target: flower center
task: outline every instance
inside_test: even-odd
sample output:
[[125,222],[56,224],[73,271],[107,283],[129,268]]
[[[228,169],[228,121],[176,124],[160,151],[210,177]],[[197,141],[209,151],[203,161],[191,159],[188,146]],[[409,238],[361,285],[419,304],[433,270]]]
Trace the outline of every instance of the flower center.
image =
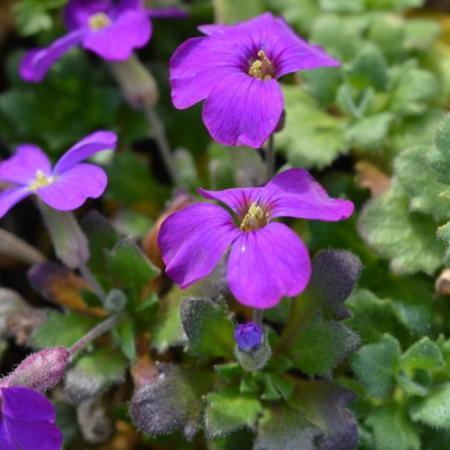
[[248,70],[248,74],[253,77],[263,80],[269,80],[275,77],[275,70],[273,65],[263,50],[259,50],[257,54],[257,58],[252,61],[250,65]]
[[111,20],[110,19],[105,13],[101,12],[99,12],[89,17],[89,25],[92,31],[98,31],[107,27],[111,24]]
[[262,208],[255,203],[252,203],[246,214],[242,220],[240,227],[241,231],[250,231],[258,229],[263,227],[268,224],[269,218],[269,213],[264,211]]
[[55,181],[56,177],[50,176],[52,177],[47,177],[41,170],[37,170],[36,174],[36,178],[34,182],[29,186],[29,190],[36,192],[39,188],[41,188],[45,187],[49,185]]

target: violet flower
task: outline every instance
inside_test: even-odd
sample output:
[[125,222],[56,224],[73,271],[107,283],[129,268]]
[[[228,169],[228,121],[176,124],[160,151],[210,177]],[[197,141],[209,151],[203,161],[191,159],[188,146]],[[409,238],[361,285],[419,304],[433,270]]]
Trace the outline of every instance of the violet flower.
[[111,61],[120,61],[127,60],[135,49],[144,47],[150,41],[152,30],[151,17],[185,17],[185,13],[175,8],[170,8],[155,10],[145,8],[143,0],[70,0],[64,11],[64,19],[69,33],[53,42],[49,47],[32,50],[26,54],[21,63],[19,71],[22,78],[29,82],[39,82],[43,80],[51,66],[58,59],[71,48],[79,44],[84,48],[92,51],[104,59]]
[[20,145],[13,156],[7,160],[0,162],[0,182],[4,182],[14,185],[0,193],[0,218],[4,216],[15,204],[32,194],[36,195],[51,208],[62,211],[70,211],[78,208],[89,198],[99,198],[103,193],[107,184],[107,176],[103,169],[93,164],[81,162],[99,151],[116,148],[117,137],[114,133],[105,131],[98,131],[86,137],[76,144],[61,157],[53,169],[47,156],[39,147],[28,144]]
[[251,352],[256,350],[260,348],[263,342],[264,336],[264,332],[261,326],[254,322],[249,322],[244,324],[240,324],[236,326],[234,337],[239,350],[246,352]]
[[44,395],[27,387],[19,386],[0,388],[1,402],[0,431],[0,448],[3,450],[37,450],[58,450],[62,447],[63,437],[61,432],[55,424],[55,419],[56,415],[54,406]]
[[301,70],[309,70],[327,66],[338,66],[339,62],[329,56],[319,47],[310,45],[295,34],[283,19],[274,17],[271,13],[265,13],[251,20],[230,26],[222,25],[209,25],[198,27],[207,36],[188,39],[176,51],[170,60],[170,77],[172,89],[172,99],[176,108],[185,109],[205,99],[203,110],[203,120],[212,137],[220,143],[233,146],[244,145],[256,148],[260,148],[276,128],[281,118],[284,107],[283,95],[277,80],[284,75]]
[[184,289],[210,273],[231,245],[227,266],[227,277],[230,290],[239,302],[252,307],[262,309],[276,305],[283,296],[296,296],[307,287],[311,272],[311,264],[307,249],[298,236],[285,225],[273,220],[282,217],[289,217],[328,221],[346,220],[353,212],[353,205],[350,201],[330,198],[322,187],[304,169],[289,169],[277,175],[263,187],[251,188],[234,188],[221,191],[207,191],[199,188],[199,193],[206,198],[220,201],[232,211],[233,215],[226,209],[215,204],[199,203],[188,207],[168,217],[162,224],[158,239],[167,274]]

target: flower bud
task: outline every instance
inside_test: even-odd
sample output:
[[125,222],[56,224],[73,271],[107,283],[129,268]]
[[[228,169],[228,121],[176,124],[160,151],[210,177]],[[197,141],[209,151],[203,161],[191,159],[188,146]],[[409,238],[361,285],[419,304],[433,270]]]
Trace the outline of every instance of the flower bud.
[[246,324],[241,324],[236,327],[235,334],[236,347],[235,348],[235,355],[242,368],[247,371],[254,371],[259,370],[264,367],[270,358],[272,353],[269,345],[265,336],[264,331],[261,326],[253,322],[250,322]]
[[30,355],[22,361],[16,369],[0,381],[0,387],[21,386],[25,386],[40,392],[44,392],[53,387],[63,378],[70,356],[69,351],[63,347],[56,347],[52,348],[48,348]]
[[90,256],[87,238],[79,226],[73,214],[69,212],[64,212],[55,210],[49,207],[42,202],[39,202],[40,209],[51,238],[57,257],[68,267],[72,269],[78,268],[86,263]]
[[137,57],[133,55],[127,61],[118,61],[109,63],[112,73],[120,87],[124,97],[131,107],[138,110],[148,109],[154,107],[158,100],[159,95],[156,82],[150,71],[141,63]]

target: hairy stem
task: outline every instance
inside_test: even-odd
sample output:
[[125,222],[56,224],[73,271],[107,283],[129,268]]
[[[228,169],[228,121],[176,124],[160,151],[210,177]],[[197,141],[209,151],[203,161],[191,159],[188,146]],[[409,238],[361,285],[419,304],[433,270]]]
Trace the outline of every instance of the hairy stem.
[[99,297],[103,304],[105,304],[104,303],[106,299],[106,294],[104,290],[100,284],[98,282],[95,276],[87,265],[88,264],[82,264],[79,268],[80,272],[83,277],[91,286],[95,294]]

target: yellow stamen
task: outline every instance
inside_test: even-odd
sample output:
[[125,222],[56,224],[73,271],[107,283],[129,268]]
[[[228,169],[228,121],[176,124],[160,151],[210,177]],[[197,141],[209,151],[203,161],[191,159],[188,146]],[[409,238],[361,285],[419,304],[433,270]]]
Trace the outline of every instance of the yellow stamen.
[[37,170],[36,174],[36,178],[34,182],[33,183],[29,185],[29,190],[33,191],[34,192],[38,190],[38,189],[49,185],[55,181],[56,177],[47,177],[41,170]]
[[257,58],[251,62],[248,72],[249,75],[262,80],[269,80],[273,78],[275,74],[275,71],[272,63],[263,50],[259,50],[257,54]]
[[257,203],[252,203],[246,214],[243,219],[240,225],[240,229],[243,231],[249,231],[257,229],[264,227],[268,223],[269,219],[269,214],[262,209]]
[[92,31],[98,31],[107,27],[111,24],[111,21],[109,17],[104,13],[103,12],[99,12],[89,17],[89,25]]

